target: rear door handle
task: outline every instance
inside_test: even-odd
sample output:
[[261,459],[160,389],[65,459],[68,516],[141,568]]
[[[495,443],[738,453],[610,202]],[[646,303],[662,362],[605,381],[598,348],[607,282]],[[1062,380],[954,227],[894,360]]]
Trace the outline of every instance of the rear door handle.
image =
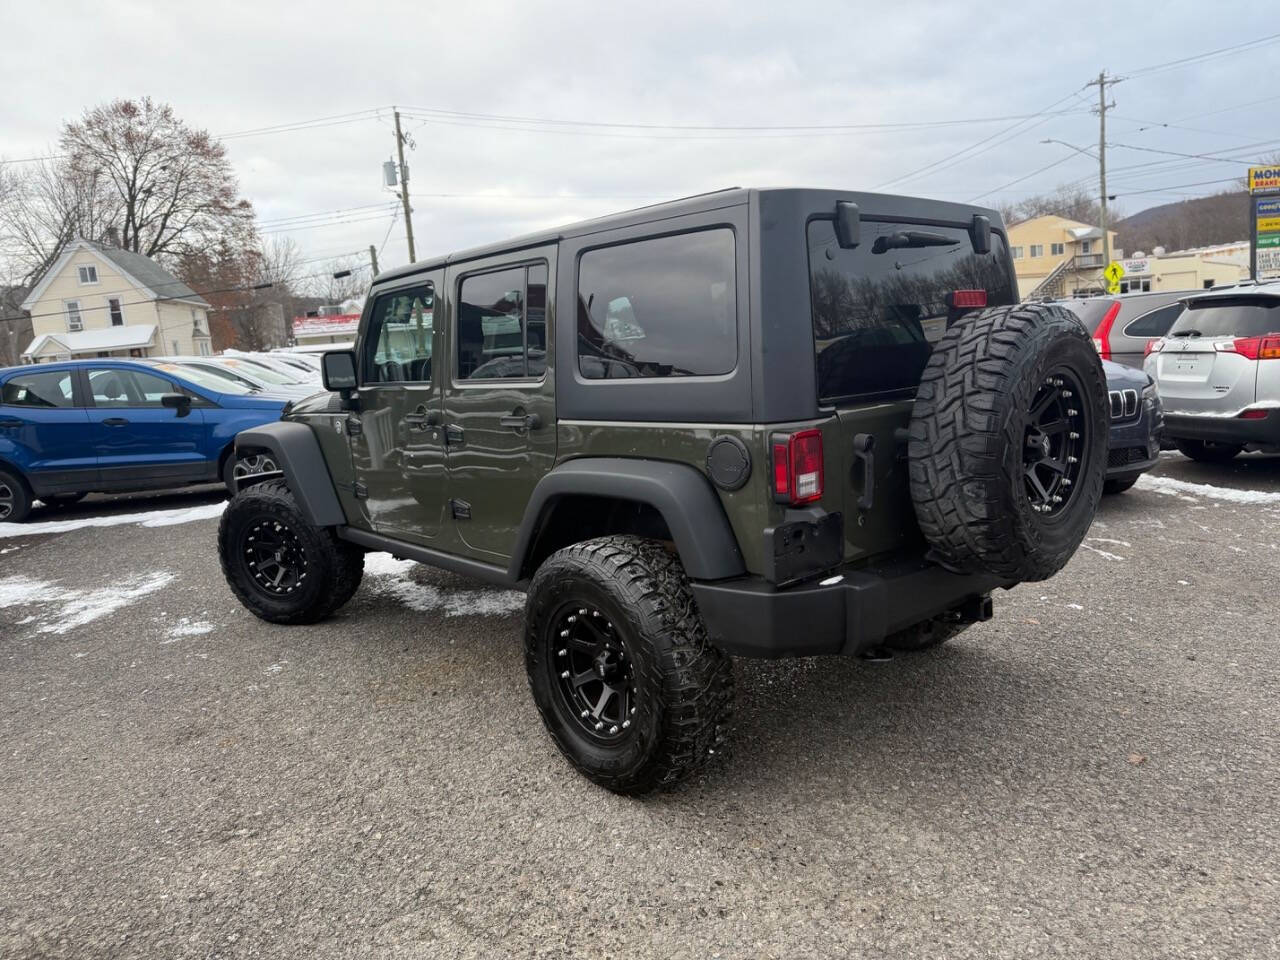
[[121,426],[128,425],[130,421],[128,419],[119,417],[110,417],[112,418],[107,418],[102,421],[103,425],[110,426]]
[[522,413],[517,410],[508,415],[501,417],[499,421],[501,426],[517,429],[535,430],[541,428],[541,417],[537,414]]

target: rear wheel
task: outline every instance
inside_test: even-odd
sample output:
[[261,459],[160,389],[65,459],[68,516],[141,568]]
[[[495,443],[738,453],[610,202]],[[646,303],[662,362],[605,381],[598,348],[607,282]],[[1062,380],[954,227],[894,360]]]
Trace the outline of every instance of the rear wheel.
[[626,535],[589,540],[560,550],[540,566],[532,582],[527,601],[526,664],[533,696],[547,729],[561,752],[578,771],[599,785],[619,793],[638,794],[678,782],[702,765],[718,748],[726,733],[732,709],[733,683],[731,660],[709,642],[680,561],[656,542]]
[[261,619],[282,624],[313,623],[326,617],[352,597],[361,582],[363,570],[363,551],[337,537],[330,529],[313,527],[305,518],[284,481],[271,481],[252,486],[235,495],[223,514],[218,534],[220,560],[227,582],[242,604]]
[[32,501],[30,493],[21,477],[6,469],[0,468],[0,522],[22,522],[30,512]]
[[1186,456],[1198,462],[1219,463],[1230,461],[1243,451],[1243,445],[1211,441],[1183,439],[1175,441],[1177,449]]

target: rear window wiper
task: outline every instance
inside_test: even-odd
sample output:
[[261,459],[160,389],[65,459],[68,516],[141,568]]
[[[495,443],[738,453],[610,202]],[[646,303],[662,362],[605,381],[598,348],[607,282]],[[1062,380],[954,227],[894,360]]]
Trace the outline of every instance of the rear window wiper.
[[1177,331],[1170,334],[1173,337],[1197,337],[1202,336],[1202,332],[1195,329],[1189,329],[1185,330]]
[[872,254],[879,254],[891,249],[900,249],[958,245],[959,241],[953,238],[938,234],[919,231],[902,231],[877,237],[872,246]]

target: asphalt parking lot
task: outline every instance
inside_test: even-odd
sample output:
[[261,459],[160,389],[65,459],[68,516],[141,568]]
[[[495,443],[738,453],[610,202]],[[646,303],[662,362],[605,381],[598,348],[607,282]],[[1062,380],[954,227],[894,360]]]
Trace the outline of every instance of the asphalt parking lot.
[[1085,547],[1058,578],[997,595],[995,616],[938,651],[877,664],[845,660],[737,663],[739,701],[733,750],[690,784],[641,801],[612,796],[575,775],[544,734],[528,694],[519,649],[520,597],[375,555],[359,595],[331,621],[307,629],[258,622],[230,597],[213,548],[219,492],[92,499],[67,510],[36,512],[29,532],[0,528],[0,694],[4,756],[0,787],[0,957],[1027,957],[1280,957],[1280,458],[1245,457],[1226,467],[1201,466],[1170,454],[1134,491],[1106,499]]

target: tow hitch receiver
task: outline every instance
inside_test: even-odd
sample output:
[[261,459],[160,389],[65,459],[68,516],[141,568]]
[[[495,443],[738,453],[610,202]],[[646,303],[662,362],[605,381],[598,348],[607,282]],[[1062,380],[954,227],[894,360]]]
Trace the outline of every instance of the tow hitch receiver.
[[990,593],[978,596],[971,597],[964,601],[956,610],[959,623],[976,623],[988,621],[993,618],[993,602]]

